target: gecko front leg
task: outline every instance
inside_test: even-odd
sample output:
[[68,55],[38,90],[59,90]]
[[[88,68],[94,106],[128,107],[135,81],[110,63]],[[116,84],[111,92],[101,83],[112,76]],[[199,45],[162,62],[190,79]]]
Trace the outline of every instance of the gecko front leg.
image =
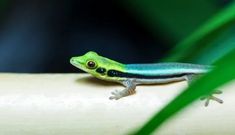
[[131,80],[128,80],[121,82],[126,88],[123,90],[116,90],[110,93],[113,95],[109,97],[110,100],[114,99],[117,100],[123,97],[125,97],[131,95],[135,93],[136,84],[132,81]]

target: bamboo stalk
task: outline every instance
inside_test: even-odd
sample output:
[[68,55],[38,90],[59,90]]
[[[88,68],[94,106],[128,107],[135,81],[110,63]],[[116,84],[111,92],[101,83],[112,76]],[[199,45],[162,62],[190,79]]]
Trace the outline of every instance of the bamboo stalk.
[[[102,135],[106,134],[117,135],[127,134],[141,126],[155,113],[165,105],[187,86],[185,82],[181,82],[164,85],[137,86],[137,94],[115,101],[109,100],[110,92],[116,89],[123,89],[123,86],[113,83],[101,81],[94,78],[87,74],[0,74],[0,135],[25,135],[29,134],[46,135],[77,135],[81,134]],[[231,83],[225,87],[221,88],[225,93],[217,96],[223,99],[225,103],[221,105],[215,102],[211,102],[208,108],[204,107],[204,103],[197,101],[185,110],[163,125],[157,135],[167,135],[182,134],[193,135],[198,134],[203,135],[214,134],[212,135],[230,134],[234,134],[235,116],[235,109],[234,105],[235,101],[235,93],[233,90],[235,85]]]

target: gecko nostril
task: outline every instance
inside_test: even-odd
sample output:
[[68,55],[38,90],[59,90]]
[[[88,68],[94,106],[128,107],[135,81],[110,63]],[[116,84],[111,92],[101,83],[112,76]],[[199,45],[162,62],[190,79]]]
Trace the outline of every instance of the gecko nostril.
[[72,57],[70,60],[70,63],[74,63],[75,61],[74,57],[73,59]]

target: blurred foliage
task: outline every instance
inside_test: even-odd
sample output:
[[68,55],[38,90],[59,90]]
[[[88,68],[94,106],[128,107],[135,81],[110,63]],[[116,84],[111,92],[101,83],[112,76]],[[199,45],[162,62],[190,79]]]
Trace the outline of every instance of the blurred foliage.
[[165,35],[168,40],[171,41],[178,41],[193,31],[203,22],[209,17],[215,13],[220,8],[214,1],[208,0],[196,0],[192,1],[184,0],[173,0],[175,1],[169,0],[160,1],[158,0],[144,0],[146,1],[138,0],[126,0],[124,2],[128,10],[132,10],[132,11],[136,17],[137,18],[142,21],[144,25],[154,33],[154,31],[161,31],[163,35]]
[[[235,61],[234,63],[235,56],[235,25],[234,27],[235,19],[235,2],[232,2],[211,17],[208,15],[213,13],[215,8],[213,6],[205,8],[205,9],[209,8],[207,12],[204,10],[197,7],[201,6],[196,4],[191,5],[193,11],[189,10],[185,13],[181,13],[176,10],[177,5],[184,4],[188,5],[190,7],[189,3],[185,1],[181,3],[174,3],[173,6],[163,7],[161,8],[166,10],[161,10],[158,2],[149,0],[145,2],[137,2],[136,4],[143,15],[145,15],[146,21],[152,23],[151,27],[156,23],[160,23],[166,31],[168,27],[170,32],[173,36],[179,34],[179,39],[190,33],[190,31],[194,29],[196,25],[192,23],[185,23],[182,25],[178,25],[183,23],[179,23],[184,17],[186,21],[200,20],[199,22],[204,20],[196,17],[201,15],[205,17],[210,18],[204,24],[200,26],[193,32],[173,48],[168,57],[166,57],[165,61],[178,61],[199,63],[210,64],[214,63],[216,65],[215,69],[210,72],[194,82],[184,91],[171,102],[158,112],[139,130],[134,134],[142,135],[149,134],[157,129],[167,120],[197,99],[202,96],[207,95],[213,92],[217,88],[222,86],[230,81],[235,79]],[[194,15],[195,10],[198,11],[194,19],[187,20],[187,15]],[[175,18],[169,13],[172,11],[179,13]],[[202,1],[196,1],[201,3],[204,6]],[[209,2],[208,0],[203,2]],[[179,17],[181,14],[182,18]],[[172,23],[169,25],[170,21]],[[210,83],[207,81],[210,80]]]
[[6,0],[0,0],[0,21],[1,19],[0,24],[0,29],[2,27],[2,23],[3,25],[5,21],[4,18],[6,18],[6,14],[8,9],[9,9],[9,4],[10,2]]
[[190,61],[197,63],[210,64],[214,62],[231,51],[231,50],[235,49],[235,31],[235,27],[233,26],[232,26],[225,30],[225,32],[221,32],[218,37],[213,40],[212,41],[212,42],[205,45],[202,49],[198,49],[194,55],[190,55],[193,57],[188,57],[184,59],[190,58],[189,62]]
[[0,0],[0,12],[1,16],[3,11],[4,12],[8,7],[8,5],[9,1],[5,0]]
[[181,42],[175,46],[169,54],[169,56],[165,59],[163,60],[168,61],[179,61],[188,62],[207,63],[211,63],[223,55],[227,53],[231,50],[235,48],[235,47],[232,42],[235,42],[234,36],[235,36],[234,32],[235,14],[235,2],[233,3],[232,3],[226,8],[207,21],[207,22],[186,38]]
[[[203,95],[207,95],[214,91],[217,88],[227,83],[235,78],[235,64],[234,60],[235,56],[235,49],[217,61],[216,64],[217,65],[215,69],[199,79],[199,80],[195,81],[191,86],[184,91],[172,101],[167,105],[159,112],[152,117],[149,122],[142,127],[137,133],[136,131],[136,135],[144,135],[152,133],[155,130],[159,128],[161,124],[170,118],[181,110],[188,105]],[[210,80],[210,83],[208,83],[208,80]]]

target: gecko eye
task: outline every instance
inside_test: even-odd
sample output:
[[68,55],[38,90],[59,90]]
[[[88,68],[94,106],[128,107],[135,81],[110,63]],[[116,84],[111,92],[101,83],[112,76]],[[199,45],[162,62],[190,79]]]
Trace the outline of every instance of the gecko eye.
[[97,64],[93,61],[88,61],[86,65],[87,65],[87,67],[91,69],[95,69],[97,66]]

